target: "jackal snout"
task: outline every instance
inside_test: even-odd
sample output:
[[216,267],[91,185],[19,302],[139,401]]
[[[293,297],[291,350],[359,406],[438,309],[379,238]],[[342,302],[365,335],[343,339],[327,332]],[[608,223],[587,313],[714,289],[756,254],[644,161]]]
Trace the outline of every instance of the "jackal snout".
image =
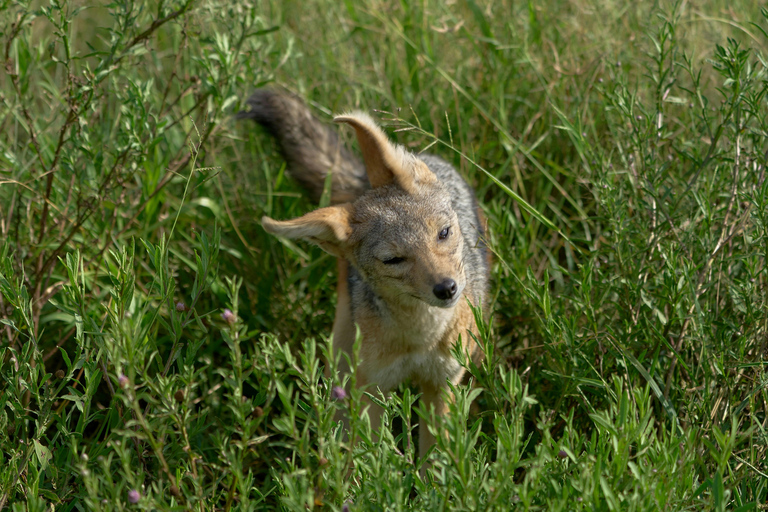
[[[422,290],[418,295],[421,300],[433,306],[444,308],[449,308],[455,306],[460,299],[466,285],[466,279],[464,273],[459,270],[442,275],[447,277],[427,278],[426,286],[418,287]],[[407,277],[418,279],[418,275],[411,275]],[[414,274],[418,274],[418,270],[414,269]]]
[[430,244],[428,240],[415,253],[415,262],[410,272],[404,278],[400,284],[404,287],[414,287],[415,295],[423,301],[433,306],[444,308],[454,307],[460,299],[467,283],[466,275],[460,257],[463,251],[463,246],[457,226],[454,240],[446,240],[436,244]]
[[441,282],[435,285],[433,289],[433,292],[436,297],[441,300],[450,300],[454,298],[457,294],[458,288],[456,281],[450,278],[446,278]]

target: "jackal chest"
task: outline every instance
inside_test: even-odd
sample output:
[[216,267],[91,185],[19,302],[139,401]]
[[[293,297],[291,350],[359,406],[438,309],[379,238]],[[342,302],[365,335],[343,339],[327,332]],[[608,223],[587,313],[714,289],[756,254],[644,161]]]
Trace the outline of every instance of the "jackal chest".
[[394,388],[404,381],[410,380],[421,385],[425,384],[435,387],[443,387],[447,380],[456,381],[455,377],[461,373],[462,369],[457,360],[449,353],[444,353],[437,351],[423,351],[410,353],[384,359],[383,364],[365,365],[370,367],[368,380],[379,387],[384,392]]
[[455,330],[451,328],[456,312],[452,309],[425,307],[415,311],[401,312],[402,314],[377,319],[373,322],[366,322],[369,333],[363,333],[363,345],[361,349],[361,367],[370,383],[378,385],[383,391],[391,389],[406,380],[438,386],[444,386],[447,379],[453,380],[461,371],[460,365],[451,354],[450,348],[456,340],[447,340],[446,336]]

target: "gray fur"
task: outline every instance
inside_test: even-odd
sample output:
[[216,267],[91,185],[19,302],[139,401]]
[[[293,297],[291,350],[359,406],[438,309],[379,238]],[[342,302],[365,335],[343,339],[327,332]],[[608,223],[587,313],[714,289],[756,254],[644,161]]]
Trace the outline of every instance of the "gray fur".
[[322,195],[325,179],[329,171],[333,172],[331,187],[331,202],[335,204],[352,201],[370,188],[364,166],[360,160],[347,150],[340,140],[335,130],[315,117],[300,99],[285,92],[268,89],[259,89],[249,97],[246,103],[247,109],[236,114],[238,119],[251,119],[264,126],[277,140],[282,154],[288,163],[288,171],[308,192],[313,201],[318,201]]

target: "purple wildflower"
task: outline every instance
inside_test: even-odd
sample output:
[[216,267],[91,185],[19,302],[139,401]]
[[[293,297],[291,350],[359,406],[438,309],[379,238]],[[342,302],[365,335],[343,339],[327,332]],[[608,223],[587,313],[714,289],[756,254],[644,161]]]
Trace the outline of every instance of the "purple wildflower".
[[558,457],[562,459],[564,459],[568,457],[568,455],[566,451],[564,450],[560,450],[558,453]]
[[334,386],[331,392],[331,397],[335,400],[342,400],[346,398],[347,394],[344,388],[340,386]]
[[141,497],[141,495],[139,491],[134,489],[128,492],[128,501],[133,504],[134,504],[138,503]]
[[118,378],[118,382],[121,388],[125,389],[129,384],[129,380],[128,377],[123,374],[120,374]]
[[178,312],[183,312],[186,310],[186,306],[184,302],[182,301],[180,301],[175,304],[175,307]]
[[225,309],[221,315],[223,320],[229,324],[232,325],[236,322],[236,317],[232,311],[228,309]]

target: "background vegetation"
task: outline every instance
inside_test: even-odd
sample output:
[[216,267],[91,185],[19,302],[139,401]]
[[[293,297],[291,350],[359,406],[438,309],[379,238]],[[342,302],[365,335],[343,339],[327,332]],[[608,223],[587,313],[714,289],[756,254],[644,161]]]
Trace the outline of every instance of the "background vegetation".
[[[4,0],[0,2],[0,292],[0,507],[15,510],[310,510],[755,510],[768,502],[767,426],[768,226],[766,63],[768,20],[757,2],[475,1],[382,2],[181,0],[103,3]],[[251,90],[272,83],[302,95],[321,117],[352,107],[381,111],[392,137],[416,151],[427,149],[453,162],[476,188],[490,223],[495,313],[483,335],[488,358],[472,369],[474,387],[460,387],[455,412],[443,422],[415,406],[413,390],[404,386],[387,405],[389,430],[374,438],[360,407],[360,391],[339,400],[321,371],[334,309],[334,260],[314,248],[268,237],[259,226],[260,217],[290,218],[314,208],[288,178],[273,143],[261,129],[233,120]],[[416,424],[449,431],[431,455],[431,470],[420,478],[413,435]],[[332,418],[339,406],[350,412],[353,433],[345,440]]]

